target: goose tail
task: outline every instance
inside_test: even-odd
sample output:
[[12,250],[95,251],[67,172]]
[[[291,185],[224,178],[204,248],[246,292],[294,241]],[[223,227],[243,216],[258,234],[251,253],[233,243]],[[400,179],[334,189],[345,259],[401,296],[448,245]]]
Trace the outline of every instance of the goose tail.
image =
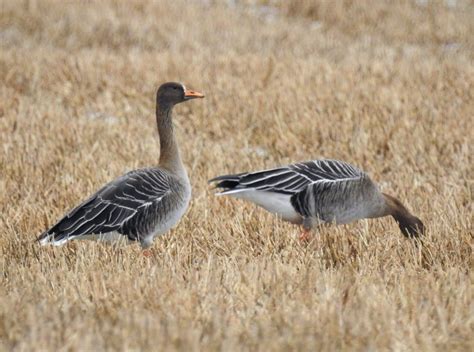
[[66,234],[62,233],[57,234],[53,232],[50,230],[43,232],[36,240],[39,244],[43,246],[50,245],[58,246],[62,245],[67,242],[69,238]]
[[218,195],[222,195],[230,193],[232,193],[232,191],[236,191],[236,186],[237,188],[240,184],[240,179],[241,174],[231,175],[233,174],[229,175],[226,175],[218,176],[209,180],[208,182],[210,183],[214,183],[214,188],[219,190]]

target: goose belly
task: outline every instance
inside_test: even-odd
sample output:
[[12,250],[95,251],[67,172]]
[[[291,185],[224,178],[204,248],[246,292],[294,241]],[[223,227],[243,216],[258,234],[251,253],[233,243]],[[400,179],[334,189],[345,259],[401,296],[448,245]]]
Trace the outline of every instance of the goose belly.
[[150,235],[148,235],[153,237],[164,234],[177,225],[179,221],[185,213],[188,207],[189,203],[189,199],[183,203],[179,205],[174,209],[163,215],[160,219],[155,225]]
[[360,219],[367,218],[367,214],[366,209],[362,206],[358,206],[356,205],[352,207],[336,207],[332,209],[327,209],[323,210],[320,214],[318,214],[317,218],[325,222],[331,223],[342,224],[347,224]]
[[109,244],[130,244],[131,242],[126,235],[124,235],[116,231],[112,231],[110,232],[98,234],[92,234],[84,235],[77,237],[77,239],[82,240],[89,240],[108,243]]
[[313,214],[314,214],[313,218],[323,222],[341,224],[347,224],[361,219],[374,217],[377,207],[376,201],[379,199],[375,199],[361,195],[361,196],[355,199],[344,199],[343,201],[327,204],[322,204],[316,205]]
[[146,236],[150,241],[155,237],[166,233],[171,229],[176,226],[188,208],[191,197],[191,188],[186,187],[182,190],[184,194],[179,193],[175,193],[169,197],[163,198],[159,206],[154,211],[154,220],[150,221],[153,226],[148,227]]
[[[179,205],[175,208],[164,214],[159,214],[154,225],[149,233],[144,236],[148,241],[152,241],[155,236],[161,235],[167,232],[177,224],[186,211],[189,203],[189,199],[186,203]],[[112,231],[105,233],[84,235],[77,237],[77,239],[84,240],[89,240],[101,242],[109,244],[130,244],[135,241],[130,240],[127,235],[122,234],[117,231]]]
[[301,215],[296,212],[290,201],[291,195],[282,194],[273,192],[250,190],[245,190],[228,194],[234,197],[246,200],[254,203],[268,211],[277,215],[286,221],[300,224],[302,221]]

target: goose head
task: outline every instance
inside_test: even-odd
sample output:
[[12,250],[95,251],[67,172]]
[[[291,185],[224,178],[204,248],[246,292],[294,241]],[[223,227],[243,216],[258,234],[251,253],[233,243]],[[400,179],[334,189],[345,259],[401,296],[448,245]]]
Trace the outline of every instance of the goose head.
[[425,227],[422,221],[417,217],[411,214],[400,201],[396,198],[385,193],[382,194],[385,200],[385,208],[384,215],[391,215],[396,220],[403,235],[409,238],[413,238],[421,236],[425,233]]
[[418,218],[414,216],[411,216],[399,221],[399,227],[403,235],[409,238],[416,238],[425,233],[425,227],[422,221]]
[[160,86],[157,92],[157,102],[160,106],[165,107],[172,107],[172,106],[185,101],[197,98],[204,98],[203,94],[196,91],[190,90],[186,88],[183,84],[174,82],[167,82]]

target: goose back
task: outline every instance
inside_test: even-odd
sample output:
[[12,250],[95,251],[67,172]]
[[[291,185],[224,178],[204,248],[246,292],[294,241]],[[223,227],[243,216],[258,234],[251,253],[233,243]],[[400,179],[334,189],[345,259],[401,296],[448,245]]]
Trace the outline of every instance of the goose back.
[[132,171],[107,184],[88,199],[68,213],[51,228],[43,233],[38,240],[44,244],[51,242],[59,245],[73,238],[96,234],[103,234],[116,233],[126,236],[133,241],[140,241],[143,245],[157,235],[166,231],[176,223],[187,208],[191,193],[191,188],[188,181],[179,178],[163,169],[155,168],[147,168]]
[[216,187],[224,190],[219,194],[226,194],[251,201],[271,212],[278,214],[285,220],[295,223],[300,223],[307,219],[312,219],[312,222],[327,222],[346,223],[365,217],[376,217],[383,209],[384,201],[378,188],[371,180],[368,175],[358,168],[345,162],[328,159],[322,159],[297,163],[282,167],[255,172],[220,176],[209,181],[217,182]]

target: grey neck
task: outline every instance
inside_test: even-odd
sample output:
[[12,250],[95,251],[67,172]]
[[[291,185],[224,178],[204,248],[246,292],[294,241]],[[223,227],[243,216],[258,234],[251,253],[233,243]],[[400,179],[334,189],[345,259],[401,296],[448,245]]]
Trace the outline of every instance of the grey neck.
[[181,159],[178,145],[175,138],[172,117],[172,113],[173,105],[167,104],[157,104],[156,117],[158,130],[160,141],[160,156],[159,165],[162,167],[183,178],[187,179],[187,174]]

